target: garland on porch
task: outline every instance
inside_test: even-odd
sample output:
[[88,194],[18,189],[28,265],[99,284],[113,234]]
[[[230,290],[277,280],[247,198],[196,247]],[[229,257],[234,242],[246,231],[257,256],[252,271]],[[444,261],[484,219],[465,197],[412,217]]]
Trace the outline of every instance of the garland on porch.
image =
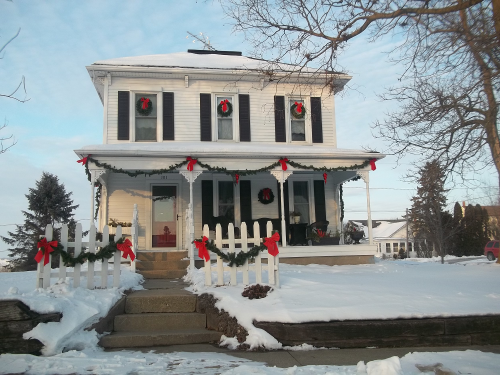
[[359,176],[357,176],[340,184],[339,189],[339,196],[341,212],[340,221],[342,224],[344,217],[344,209],[343,190],[343,184],[347,182],[360,180],[358,179],[362,178]]
[[60,255],[65,266],[69,267],[73,267],[77,264],[82,264],[86,261],[91,262],[101,261],[105,259],[109,259],[114,256],[115,252],[119,251],[123,252],[122,256],[125,260],[129,255],[132,262],[136,258],[131,248],[132,244],[129,239],[120,238],[118,241],[110,241],[107,246],[101,247],[99,251],[95,253],[83,252],[76,257],[71,256],[68,252],[64,250],[64,246],[56,241],[47,242],[46,238],[43,236],[38,244],[39,251],[34,259],[39,263],[44,256],[45,258],[44,265],[48,263],[48,254],[53,252],[53,255]]
[[97,184],[96,182],[97,189],[95,195],[95,202],[96,206],[95,211],[94,220],[97,220],[100,206],[100,202],[102,194],[102,185],[99,181]]

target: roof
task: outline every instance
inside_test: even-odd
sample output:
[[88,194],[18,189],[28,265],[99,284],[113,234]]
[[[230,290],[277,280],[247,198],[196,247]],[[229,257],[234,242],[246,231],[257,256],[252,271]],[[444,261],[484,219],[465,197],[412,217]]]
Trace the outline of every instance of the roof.
[[486,210],[488,214],[488,216],[493,217],[500,217],[500,206],[482,206],[482,208]]
[[[390,238],[396,233],[400,230],[406,226],[406,220],[372,220],[372,234],[373,238]],[[369,224],[367,220],[351,220],[354,222],[359,223],[365,227]]]

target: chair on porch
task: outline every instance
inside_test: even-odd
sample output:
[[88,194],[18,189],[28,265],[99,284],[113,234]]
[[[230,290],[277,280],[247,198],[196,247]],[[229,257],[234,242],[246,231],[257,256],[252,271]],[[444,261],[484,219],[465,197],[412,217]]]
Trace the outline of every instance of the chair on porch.
[[308,239],[310,237],[313,230],[321,230],[322,232],[326,232],[329,224],[329,221],[316,221],[318,222],[311,223],[307,228],[307,235]]

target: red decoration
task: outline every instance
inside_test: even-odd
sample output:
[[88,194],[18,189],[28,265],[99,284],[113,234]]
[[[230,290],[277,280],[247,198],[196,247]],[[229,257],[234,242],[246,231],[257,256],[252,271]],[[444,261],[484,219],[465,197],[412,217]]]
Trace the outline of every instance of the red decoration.
[[44,265],[48,264],[49,262],[50,257],[50,253],[56,250],[52,247],[57,247],[57,241],[46,242],[48,241],[45,237],[40,240],[37,245],[39,250],[35,257],[36,262],[39,264],[43,257],[44,259]]
[[317,233],[320,238],[324,238],[326,236],[326,232],[323,231],[318,229],[319,230],[316,230]]
[[370,159],[369,162],[370,162],[371,170],[374,171],[376,170],[376,164],[375,166],[376,159]]
[[140,99],[142,103],[142,109],[145,110],[147,109],[149,104],[150,100],[149,98],[142,98]]
[[203,241],[194,241],[195,245],[198,250],[198,256],[206,261],[208,261],[210,260],[210,256],[206,247],[206,243],[208,239],[205,235],[202,240]]
[[90,157],[90,153],[89,155],[77,161],[77,163],[82,163],[82,165],[86,165],[87,163],[88,157]]
[[276,242],[280,240],[280,237],[278,232],[277,232],[268,238],[266,236],[264,243],[264,244],[267,248],[270,255],[275,256],[279,254],[278,246],[277,246]]
[[282,158],[284,159],[280,159],[279,161],[281,164],[283,172],[284,171],[288,170],[287,169],[287,165],[286,162],[288,162],[288,159],[286,158]]
[[190,162],[188,163],[187,167],[188,172],[189,171],[193,171],[193,168],[196,163],[197,163],[197,159],[194,159],[189,156],[186,160]]
[[235,174],[235,179],[237,185],[239,181],[239,174]]
[[220,102],[220,103],[222,106],[222,110],[223,112],[227,112],[228,108],[227,104],[229,103],[229,100],[227,99]]
[[117,243],[116,245],[117,249],[123,252],[122,257],[122,258],[127,259],[128,255],[129,256],[131,261],[134,261],[135,257],[135,255],[132,250],[131,248],[132,244],[130,240],[128,239],[124,239],[126,240],[122,243]]
[[270,195],[271,189],[269,188],[264,188],[262,192],[263,192],[263,199],[266,200],[270,200]]
[[296,112],[300,114],[301,112],[302,114],[302,109],[303,103],[294,102],[296,103],[294,103],[296,106]]
[[328,177],[327,173],[323,173],[324,182],[326,185],[327,181],[327,177]]

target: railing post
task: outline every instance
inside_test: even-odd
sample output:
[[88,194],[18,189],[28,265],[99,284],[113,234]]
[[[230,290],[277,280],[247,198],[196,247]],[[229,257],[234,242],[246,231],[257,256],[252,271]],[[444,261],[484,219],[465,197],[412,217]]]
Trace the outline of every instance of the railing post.
[[[36,288],[48,288],[50,285],[51,263],[52,257],[49,253],[49,261],[45,266],[44,264],[45,254],[41,261],[37,265],[37,269]],[[52,227],[49,223],[45,229],[45,237],[48,242],[52,241],[53,232]]]
[[[207,261],[205,260],[204,268],[205,272],[205,285],[207,286],[211,286],[212,284],[211,265],[211,261],[210,259]],[[207,224],[205,224],[203,228],[203,236],[207,237],[209,240],[206,242],[210,241],[209,233],[209,229]],[[209,256],[211,255],[209,251]]]
[[[246,252],[244,253],[248,252],[247,226],[245,222],[241,222],[241,251]],[[249,266],[248,259],[247,259],[242,267],[242,276],[244,286],[249,284]]]
[[[96,251],[96,228],[92,221],[90,228],[89,235],[89,247],[88,252],[91,253],[95,253]],[[90,289],[94,289],[95,286],[94,281],[94,275],[95,263],[91,262],[88,262],[87,281],[87,288]]]
[[[121,253],[118,249],[118,251],[116,251],[114,255],[113,276],[113,286],[115,287],[119,287],[120,285],[120,279],[121,257]],[[122,235],[122,230],[121,226],[117,226],[116,232],[115,235],[115,243]],[[109,228],[105,227],[109,230]]]
[[[61,245],[65,248],[63,249],[67,251],[68,247],[68,226],[67,224],[63,224],[61,230]],[[66,276],[66,267],[63,261],[62,255],[61,257],[60,255],[59,264],[59,280],[65,280]]]

